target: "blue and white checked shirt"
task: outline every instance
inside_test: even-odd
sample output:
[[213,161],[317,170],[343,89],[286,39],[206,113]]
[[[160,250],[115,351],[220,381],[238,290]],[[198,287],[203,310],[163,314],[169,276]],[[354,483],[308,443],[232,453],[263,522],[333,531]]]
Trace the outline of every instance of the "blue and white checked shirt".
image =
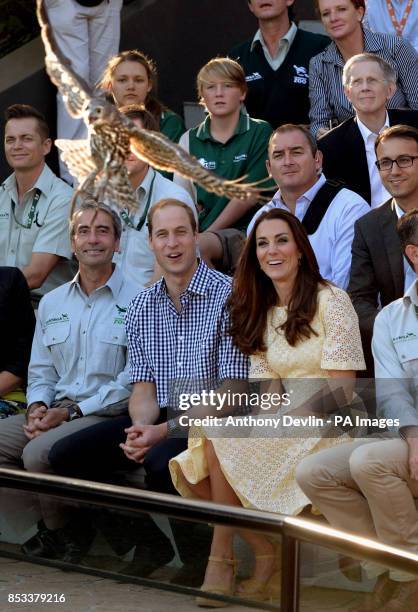
[[128,310],[126,327],[127,331],[131,382],[152,382],[156,384],[157,398],[160,408],[177,407],[179,393],[193,393],[217,387],[223,379],[246,379],[248,375],[248,359],[234,346],[228,332],[228,313],[225,305],[231,290],[231,279],[200,262],[190,284],[180,297],[182,308],[179,313],[167,292],[164,279],[141,292],[132,302]]
[[[311,131],[314,136],[321,127],[330,128],[329,121],[335,119],[340,123],[354,115],[353,107],[345,95],[342,80],[344,61],[335,43],[331,42],[325,50],[312,58],[309,65],[309,86]],[[394,95],[387,103],[387,108],[403,108],[418,109],[418,55],[414,48],[404,38],[393,35],[375,33],[363,28],[364,36],[364,51],[377,54],[395,68],[397,76],[397,89]]]

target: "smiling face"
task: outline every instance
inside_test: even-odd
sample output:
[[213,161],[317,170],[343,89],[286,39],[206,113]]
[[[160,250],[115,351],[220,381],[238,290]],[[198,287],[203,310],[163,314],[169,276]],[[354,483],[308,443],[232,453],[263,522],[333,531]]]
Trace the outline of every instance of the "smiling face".
[[17,119],[11,119],[6,122],[4,143],[6,159],[8,163],[14,170],[21,171],[41,170],[44,164],[44,159],[51,149],[51,140],[43,138],[40,133],[37,119],[33,118],[19,118]]
[[238,84],[231,81],[226,80],[214,75],[208,75],[208,79],[202,84],[201,89],[202,99],[211,115],[218,117],[227,117],[239,112],[241,105],[245,98],[245,93]]
[[322,22],[327,33],[332,39],[336,41],[344,39],[354,33],[361,27],[361,23],[364,13],[364,8],[356,8],[351,0],[318,0],[319,10]]
[[350,70],[349,76],[349,80],[345,88],[345,93],[355,109],[361,114],[374,114],[385,108],[387,100],[391,98],[395,91],[396,87],[395,83],[386,80],[384,73],[380,66],[376,62],[370,61],[354,63]]
[[[401,205],[403,199],[413,200],[415,198],[418,203],[418,159],[415,159],[411,166],[404,168],[399,168],[397,164],[393,164],[391,170],[379,172],[383,185],[392,196],[398,199]],[[414,156],[418,155],[418,144],[414,139],[410,138],[393,137],[385,139],[378,144],[376,156],[378,160],[389,159],[396,159],[403,155]]]
[[269,158],[267,162],[267,168],[281,190],[302,193],[306,192],[316,181],[322,165],[322,154],[318,151],[313,154],[309,143],[305,135],[300,130],[292,130],[287,132],[277,133],[272,137],[269,148]]
[[293,285],[297,276],[301,254],[289,225],[281,219],[268,219],[261,222],[256,229],[256,254],[261,270],[272,280],[273,284],[280,283],[284,283]]
[[153,213],[152,220],[152,233],[150,237],[150,246],[156,258],[157,262],[163,271],[165,276],[169,275],[180,278],[187,276],[193,272],[197,265],[196,251],[197,241],[197,233],[193,230],[190,218],[186,211],[181,206],[173,205],[167,205]]
[[117,106],[133,104],[144,104],[148,93],[152,90],[152,84],[149,78],[146,68],[140,63],[136,61],[122,61],[115,69],[111,77],[110,90]]
[[102,210],[96,211],[92,209],[79,212],[74,229],[74,234],[71,239],[71,243],[73,251],[81,267],[92,268],[107,266],[111,267],[111,264],[114,252],[119,249],[119,242],[116,237],[111,216]]
[[289,6],[293,5],[294,0],[249,0],[248,4],[251,11],[258,20],[268,20],[286,17],[288,12],[287,10]]

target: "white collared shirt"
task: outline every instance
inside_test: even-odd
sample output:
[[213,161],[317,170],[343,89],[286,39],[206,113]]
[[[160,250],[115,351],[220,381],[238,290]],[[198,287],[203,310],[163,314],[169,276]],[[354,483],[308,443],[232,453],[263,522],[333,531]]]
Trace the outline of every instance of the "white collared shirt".
[[[417,280],[417,276],[415,272],[408,262],[405,256],[403,256],[404,268],[404,278],[405,276],[404,285],[404,291],[406,292],[412,285]],[[399,220],[405,213],[399,206],[393,198],[394,207]]]
[[[163,198],[171,198],[180,200],[192,208],[197,219],[196,208],[190,195],[180,186],[175,184],[150,167],[142,183],[135,191],[138,202],[138,208],[131,217],[134,227],[130,227],[121,216],[122,226],[122,234],[120,242],[120,252],[114,255],[113,261],[119,265],[126,278],[136,285],[139,292],[151,278],[154,272],[155,258],[149,246],[147,223],[145,222],[140,230],[136,229],[144,213],[149,197],[151,207]],[[119,209],[110,202],[108,203],[119,213]]]
[[[378,135],[370,130],[357,116],[356,119],[358,127],[364,142],[366,153],[371,190],[371,209],[375,208],[381,205],[391,198],[391,194],[385,188],[381,180],[379,172],[375,164],[376,160],[376,156],[374,146]],[[379,133],[389,126],[389,119],[387,111],[385,121]]]
[[[62,258],[48,276],[42,286],[33,292],[40,296],[70,280],[72,276],[70,262],[72,254],[69,238],[68,218],[73,190],[69,185],[57,177],[46,164],[33,187],[24,196],[22,202],[18,204],[18,198],[15,174],[10,175],[3,183],[0,190],[0,265],[16,267],[21,269],[29,265],[33,253],[47,253],[56,255]],[[36,189],[41,192],[33,220],[30,227],[21,227],[28,224],[28,219]],[[14,213],[12,202],[14,202]]]
[[390,303],[379,312],[375,320],[373,332],[372,349],[374,356],[378,413],[387,418],[399,418],[399,429],[408,426],[418,426],[418,405],[417,401],[418,371],[418,306],[417,283],[415,280],[402,297]]
[[[126,280],[117,266],[104,286],[97,289],[87,296],[80,286],[78,273],[73,280],[48,293],[40,302],[28,373],[27,404],[41,400],[49,407],[54,400],[68,398],[78,403],[84,415],[93,414],[115,414],[126,411],[130,392],[127,359],[127,340],[125,328],[125,320],[128,306],[137,293],[137,287]],[[112,406],[120,401],[122,405]]]
[[[362,197],[353,191],[343,188],[337,194],[330,204],[315,233],[308,237],[316,256],[322,276],[344,290],[348,285],[351,262],[351,246],[354,235],[354,224],[356,220],[370,211],[370,207]],[[297,200],[294,214],[301,222],[311,202],[326,180],[322,173],[316,183]],[[254,216],[247,229],[247,236],[251,231],[256,219],[263,213],[274,208],[280,208],[291,212],[282,199],[279,190],[271,201],[262,207]]]
[[276,71],[282,65],[293,42],[297,32],[297,27],[292,21],[292,23],[287,33],[280,39],[276,55],[272,57],[261,33],[260,29],[258,29],[253,39],[251,46],[251,50],[253,50],[254,45],[258,40],[262,47],[266,60],[272,69]]

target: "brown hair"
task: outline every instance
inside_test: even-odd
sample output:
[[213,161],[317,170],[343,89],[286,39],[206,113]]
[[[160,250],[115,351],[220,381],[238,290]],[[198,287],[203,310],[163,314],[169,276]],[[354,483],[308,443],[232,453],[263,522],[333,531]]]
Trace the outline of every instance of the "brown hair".
[[[361,8],[365,11],[366,7],[365,2],[365,0],[350,0],[356,9]],[[315,0],[316,7],[319,12],[320,8],[319,10],[319,4],[320,0]]]
[[268,151],[270,150],[270,146],[273,139],[276,134],[281,134],[290,132],[294,131],[298,131],[302,133],[305,137],[308,143],[314,158],[318,150],[317,142],[315,138],[310,131],[305,125],[301,124],[296,124],[288,123],[280,126],[274,130],[270,137],[268,144]]
[[102,77],[98,84],[99,87],[106,92],[111,91],[111,83],[114,72],[119,65],[124,62],[136,62],[143,66],[146,72],[148,79],[151,84],[151,89],[148,93],[144,102],[145,107],[154,117],[159,125],[162,113],[168,108],[156,98],[157,86],[157,68],[155,62],[141,51],[134,49],[121,52],[111,58],[108,62]]
[[26,104],[15,104],[10,106],[5,110],[4,115],[6,124],[10,119],[19,119],[32,118],[36,120],[38,125],[38,131],[43,141],[50,138],[50,134],[49,127],[45,119],[44,115],[35,108]]
[[402,138],[415,140],[418,147],[418,129],[408,125],[398,124],[399,125],[392,126],[385,129],[379,134],[375,142],[375,151],[377,154],[377,149],[380,143],[387,139],[394,138]]
[[256,252],[256,231],[262,221],[278,219],[285,221],[292,233],[298,248],[302,254],[292,295],[289,303],[287,320],[280,328],[290,346],[294,346],[304,339],[316,334],[311,326],[317,307],[317,298],[319,286],[329,284],[321,276],[316,258],[305,230],[299,220],[293,214],[281,209],[272,209],[259,216],[247,240],[239,261],[234,279],[232,293],[229,300],[230,324],[230,334],[236,346],[247,356],[259,351],[265,351],[264,335],[266,328],[268,311],[278,303],[278,296],[271,280],[260,270]]
[[248,88],[243,69],[239,63],[229,58],[223,57],[218,57],[213,59],[212,59],[203,66],[198,73],[197,78],[197,89],[199,97],[202,98],[203,85],[209,81],[214,76],[229,82],[233,83],[239,87],[243,93],[247,93]]
[[153,235],[152,234],[153,224],[153,219],[154,215],[157,211],[162,209],[168,206],[176,206],[185,210],[189,219],[193,232],[197,232],[197,222],[193,212],[192,208],[183,202],[177,199],[171,198],[164,198],[153,205],[148,215],[147,221],[149,236]]
[[411,266],[413,267],[412,263],[405,252],[407,245],[413,245],[418,246],[418,208],[414,208],[403,215],[397,222],[397,232],[400,240],[403,253]]
[[160,131],[159,126],[156,121],[155,117],[142,105],[136,104],[132,104],[123,106],[118,109],[120,113],[124,115],[128,118],[132,120],[140,120],[142,124],[144,129],[155,131]]

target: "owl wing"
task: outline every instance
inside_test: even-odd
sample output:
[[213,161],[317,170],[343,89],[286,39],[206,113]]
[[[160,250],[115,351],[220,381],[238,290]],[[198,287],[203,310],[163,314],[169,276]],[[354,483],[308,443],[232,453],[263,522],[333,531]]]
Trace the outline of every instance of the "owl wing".
[[243,183],[245,177],[235,180],[227,180],[220,177],[204,168],[195,157],[186,152],[183,148],[171,141],[162,134],[157,132],[143,129],[130,122],[124,122],[130,136],[131,149],[138,157],[157,169],[177,173],[197,183],[207,191],[212,192],[220,196],[224,196],[230,199],[234,198],[243,199],[254,196],[258,196],[260,200],[265,199],[259,193],[264,189],[256,186],[260,183]]
[[47,72],[51,80],[58,89],[63,98],[69,113],[75,118],[79,118],[83,116],[83,111],[93,94],[88,84],[71,70],[71,63],[61,52],[56,42],[44,3],[44,0],[37,0],[37,16],[41,29],[41,34],[46,53],[45,62]]
[[78,140],[56,139],[55,144],[62,153],[61,157],[68,167],[71,175],[77,179],[77,182],[81,184],[86,177],[96,170],[96,167],[92,159],[89,142],[88,140]]

